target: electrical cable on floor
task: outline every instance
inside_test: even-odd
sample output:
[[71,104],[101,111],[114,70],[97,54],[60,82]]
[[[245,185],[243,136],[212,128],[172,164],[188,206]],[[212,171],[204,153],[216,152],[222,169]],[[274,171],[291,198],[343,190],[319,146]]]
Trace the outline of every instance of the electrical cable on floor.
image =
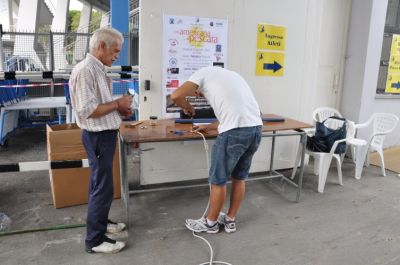
[[58,225],[50,227],[36,228],[30,229],[18,230],[10,231],[0,232],[0,237],[2,236],[6,236],[19,234],[37,232],[46,231],[59,230],[77,228],[86,227],[86,224],[73,224],[69,225]]
[[[213,250],[211,244],[205,238],[198,235],[193,231],[192,233],[194,237],[196,237],[204,241],[208,246],[210,250],[210,258],[209,262],[205,262],[198,265],[210,265],[214,264],[231,265],[233,264],[223,261],[213,261]],[[191,132],[199,134],[203,139],[204,146],[205,150],[207,167],[208,171],[210,170],[209,159],[209,151],[207,142],[204,135],[201,133],[197,131],[193,131],[193,129]],[[210,201],[209,199],[205,210],[202,216],[202,217],[206,217],[209,208],[210,202]],[[211,194],[211,182],[209,185],[209,190]]]

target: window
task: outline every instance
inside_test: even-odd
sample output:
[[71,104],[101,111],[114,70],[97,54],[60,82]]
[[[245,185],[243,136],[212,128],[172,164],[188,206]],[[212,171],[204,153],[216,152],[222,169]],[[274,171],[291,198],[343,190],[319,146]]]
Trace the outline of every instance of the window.
[[399,5],[400,0],[389,0],[387,10],[385,27],[383,41],[377,86],[376,95],[395,95],[400,96],[400,3]]

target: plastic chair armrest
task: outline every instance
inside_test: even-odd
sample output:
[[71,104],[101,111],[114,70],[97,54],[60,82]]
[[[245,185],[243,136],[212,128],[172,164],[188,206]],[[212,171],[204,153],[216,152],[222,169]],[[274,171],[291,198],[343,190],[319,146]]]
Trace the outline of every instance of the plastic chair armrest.
[[349,137],[344,139],[338,140],[336,140],[331,148],[330,153],[331,155],[334,154],[335,151],[338,145],[343,142],[347,142],[355,137]]
[[355,128],[358,129],[360,129],[368,127],[370,124],[370,122],[366,121],[368,122],[357,124],[355,124]]

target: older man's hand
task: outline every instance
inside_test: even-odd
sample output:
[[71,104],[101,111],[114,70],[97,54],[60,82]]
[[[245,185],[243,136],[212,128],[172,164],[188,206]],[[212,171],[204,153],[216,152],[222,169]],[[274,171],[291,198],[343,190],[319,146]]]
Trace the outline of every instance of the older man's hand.
[[132,106],[133,97],[130,95],[123,95],[123,96],[116,100],[118,107],[117,109],[121,116],[126,116],[132,115],[132,110],[131,106]]

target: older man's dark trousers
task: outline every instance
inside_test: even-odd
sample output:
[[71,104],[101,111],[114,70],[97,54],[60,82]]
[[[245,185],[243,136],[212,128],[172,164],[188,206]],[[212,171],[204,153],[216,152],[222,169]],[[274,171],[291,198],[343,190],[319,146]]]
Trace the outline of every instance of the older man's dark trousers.
[[88,156],[90,170],[89,191],[87,221],[87,233],[85,243],[87,248],[91,248],[104,242],[105,235],[107,227],[108,216],[113,198],[113,183],[112,170],[117,134],[117,130],[109,130],[98,132],[90,132],[83,129],[82,136],[82,141]]

